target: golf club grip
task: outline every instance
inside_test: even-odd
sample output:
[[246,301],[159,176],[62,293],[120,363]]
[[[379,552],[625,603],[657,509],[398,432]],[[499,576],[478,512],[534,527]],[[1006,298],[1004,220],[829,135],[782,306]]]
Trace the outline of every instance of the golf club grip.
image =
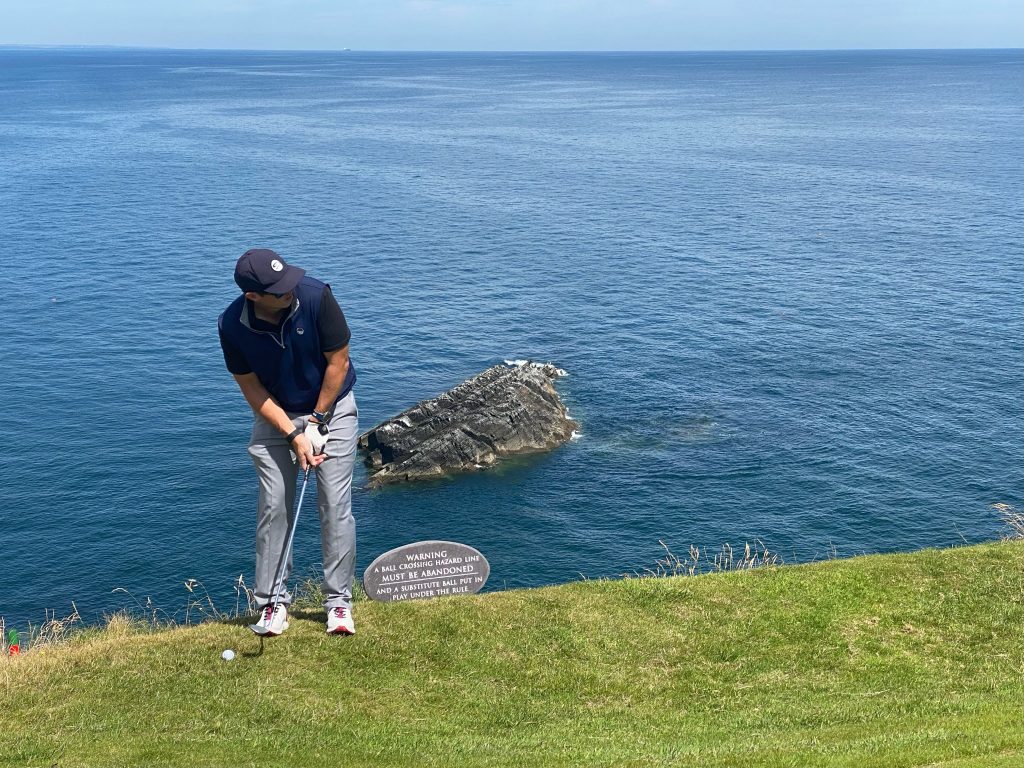
[[284,572],[292,547],[298,520],[308,483],[309,475],[309,466],[304,473],[303,483],[293,516],[289,523],[285,543],[275,576],[273,587],[273,603],[279,602],[284,590],[283,580]]

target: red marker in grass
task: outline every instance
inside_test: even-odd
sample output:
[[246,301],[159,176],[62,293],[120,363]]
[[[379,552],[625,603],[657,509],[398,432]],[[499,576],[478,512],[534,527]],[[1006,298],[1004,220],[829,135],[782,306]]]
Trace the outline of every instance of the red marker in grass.
[[12,629],[8,634],[8,652],[9,656],[15,656],[20,654],[19,636],[17,630]]

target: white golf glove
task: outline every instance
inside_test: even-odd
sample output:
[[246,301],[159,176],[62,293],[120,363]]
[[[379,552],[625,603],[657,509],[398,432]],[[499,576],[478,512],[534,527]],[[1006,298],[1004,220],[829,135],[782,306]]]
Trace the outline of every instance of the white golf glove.
[[310,443],[314,455],[324,452],[328,440],[329,432],[327,424],[322,424],[314,423],[309,421],[304,431],[304,435]]

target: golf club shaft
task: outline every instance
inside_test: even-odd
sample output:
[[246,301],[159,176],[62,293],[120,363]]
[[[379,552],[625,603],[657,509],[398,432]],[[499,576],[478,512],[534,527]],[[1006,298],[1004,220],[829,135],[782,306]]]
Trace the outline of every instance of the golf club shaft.
[[293,517],[289,522],[286,540],[276,574],[274,584],[274,597],[272,602],[279,602],[284,592],[284,573],[292,548],[297,522],[308,483],[310,468],[306,467],[304,475],[303,483]]

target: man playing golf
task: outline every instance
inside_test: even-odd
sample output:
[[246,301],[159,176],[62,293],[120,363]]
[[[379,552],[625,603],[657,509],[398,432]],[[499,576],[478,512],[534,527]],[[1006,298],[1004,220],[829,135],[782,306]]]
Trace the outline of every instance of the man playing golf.
[[233,277],[242,291],[219,318],[218,329],[225,362],[256,416],[248,449],[259,478],[257,518],[255,594],[261,617],[252,630],[262,635],[279,635],[288,628],[287,609],[292,597],[284,588],[291,569],[290,552],[279,583],[276,577],[279,563],[285,555],[289,518],[293,513],[298,471],[316,468],[328,633],[355,634],[351,608],[351,592],[355,563],[355,522],[351,512],[351,486],[358,428],[353,386],[357,377],[348,357],[350,333],[343,314],[328,285],[305,275],[305,270],[289,265],[271,249],[250,249],[238,259]]

